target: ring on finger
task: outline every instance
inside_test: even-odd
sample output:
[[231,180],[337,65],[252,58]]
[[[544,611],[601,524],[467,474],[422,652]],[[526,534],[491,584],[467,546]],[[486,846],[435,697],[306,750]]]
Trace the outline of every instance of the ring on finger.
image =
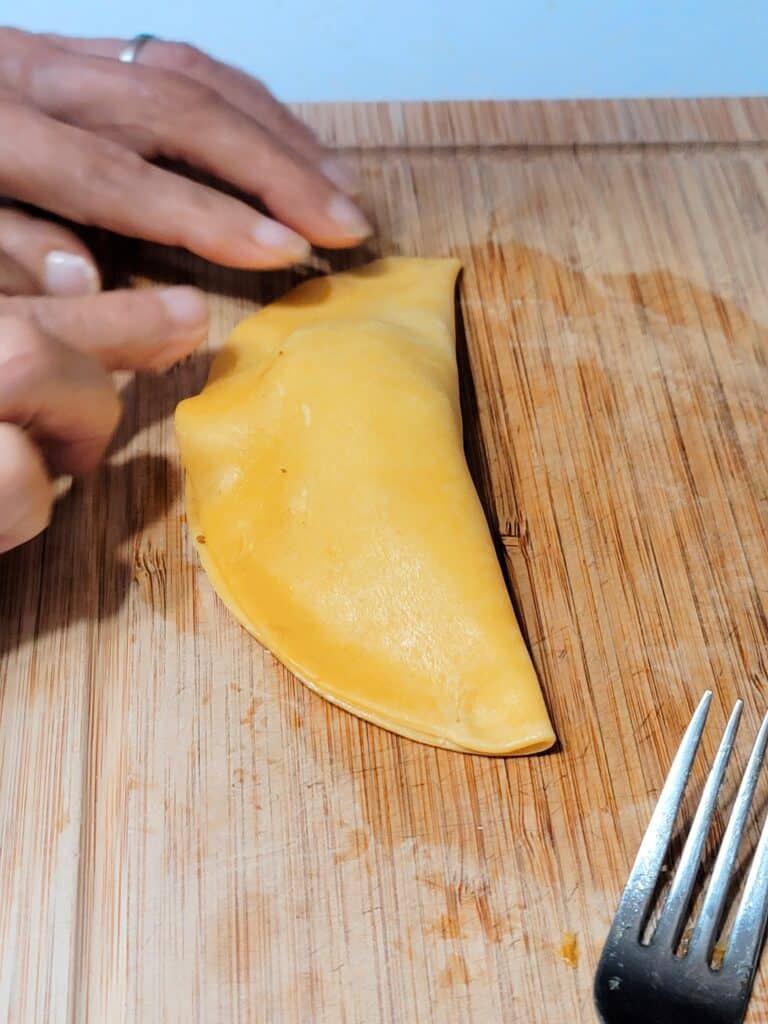
[[153,34],[142,33],[136,36],[122,48],[119,54],[119,61],[125,63],[137,63],[141,51],[148,43],[156,38]]

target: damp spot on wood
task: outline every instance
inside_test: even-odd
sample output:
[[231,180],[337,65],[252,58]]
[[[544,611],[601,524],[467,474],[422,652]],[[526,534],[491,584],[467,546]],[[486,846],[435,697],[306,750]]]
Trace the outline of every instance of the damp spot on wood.
[[453,988],[459,985],[464,986],[468,986],[470,982],[470,977],[467,965],[463,955],[456,953],[452,953],[446,962],[446,966],[441,972],[438,978],[438,984],[440,988]]
[[368,849],[369,841],[366,832],[362,829],[352,829],[347,833],[346,840],[346,847],[335,854],[335,863],[339,864],[354,860],[363,855]]

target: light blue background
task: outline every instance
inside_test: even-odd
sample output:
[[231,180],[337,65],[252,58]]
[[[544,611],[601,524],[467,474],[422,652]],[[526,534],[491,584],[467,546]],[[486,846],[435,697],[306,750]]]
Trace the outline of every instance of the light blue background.
[[656,95],[751,95],[768,93],[768,0],[505,0],[216,0],[19,0],[13,20],[17,27],[74,34],[131,36],[143,31],[191,42],[260,76],[285,100],[606,97]]

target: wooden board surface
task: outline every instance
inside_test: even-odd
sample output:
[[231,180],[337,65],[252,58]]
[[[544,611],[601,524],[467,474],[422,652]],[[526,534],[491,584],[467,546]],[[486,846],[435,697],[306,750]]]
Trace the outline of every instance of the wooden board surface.
[[[361,723],[303,688],[236,625],[212,592],[186,536],[171,415],[177,400],[201,388],[209,360],[204,352],[164,377],[125,381],[125,419],[107,466],[63,496],[49,532],[0,561],[0,1020],[75,1024],[255,1022],[334,1024],[593,1021],[591,978],[613,909],[684,725],[705,687],[715,691],[707,755],[737,695],[747,701],[738,765],[766,705],[768,572],[768,275],[768,103],[714,100],[707,104],[479,105],[313,108],[307,112],[322,133],[354,151],[380,231],[369,252],[460,256],[465,268],[460,287],[467,446],[561,742],[554,753],[529,759],[497,760],[436,751]],[[229,272],[132,242],[102,246],[115,278],[196,281],[212,294],[212,348],[242,316],[285,290],[294,277]],[[768,1017],[766,972],[759,976],[749,1022]],[[360,252],[334,258],[336,268],[367,258]]]

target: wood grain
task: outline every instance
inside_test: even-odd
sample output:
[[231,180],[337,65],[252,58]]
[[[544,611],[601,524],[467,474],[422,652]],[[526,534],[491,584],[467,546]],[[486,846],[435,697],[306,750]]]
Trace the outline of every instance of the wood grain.
[[519,147],[619,145],[706,145],[763,143],[768,136],[768,105],[763,98],[716,98],[708,99],[666,99],[581,101],[577,100],[505,102],[501,101],[341,103],[333,104],[296,104],[295,111],[312,125],[317,134],[329,144],[356,149],[408,147],[430,148],[515,146]]
[[[162,377],[125,381],[125,420],[107,466],[63,496],[48,533],[0,561],[0,1017],[13,1022],[196,1022],[547,1022],[592,1022],[591,978],[610,917],[681,732],[702,690],[715,689],[708,755],[736,695],[747,701],[738,765],[765,707],[768,652],[767,496],[768,362],[768,102],[675,103],[317,107],[309,112],[320,132],[355,150],[380,232],[372,252],[460,256],[465,268],[460,290],[467,447],[561,741],[554,754],[500,761],[443,752],[397,738],[333,708],[298,684],[240,629],[215,598],[186,537],[171,413],[178,399],[201,388],[209,361],[204,353]],[[286,289],[294,277],[233,273],[133,243],[111,243],[103,250],[116,278],[195,281],[212,293],[212,348],[243,315]],[[759,975],[749,1022],[768,1017],[766,973]],[[368,258],[360,252],[333,258],[334,267]]]

